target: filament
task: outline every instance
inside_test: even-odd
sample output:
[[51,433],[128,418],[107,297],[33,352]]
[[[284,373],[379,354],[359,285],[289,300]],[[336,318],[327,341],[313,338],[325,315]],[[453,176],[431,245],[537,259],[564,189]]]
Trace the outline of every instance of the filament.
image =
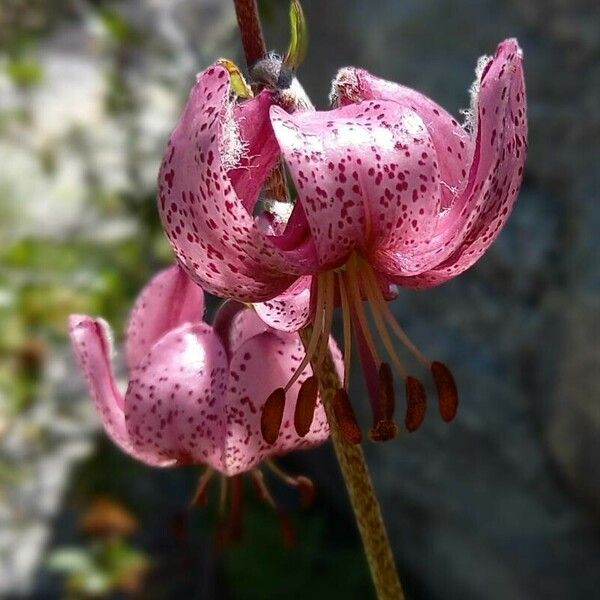
[[362,301],[360,293],[359,283],[351,263],[352,257],[348,264],[348,270],[345,272],[348,279],[348,288],[351,302],[352,302],[355,314],[362,330],[363,336],[374,359],[377,365],[381,362],[373,339],[370,331],[362,305]]
[[383,297],[378,283],[370,266],[364,262],[365,274],[369,281],[369,286],[374,292],[372,301],[388,323],[388,324],[400,340],[418,360],[420,362],[429,369],[431,364],[427,358],[415,345],[398,323],[396,319],[389,308],[387,303]]
[[321,364],[324,358],[326,352],[329,346],[329,339],[332,327],[334,310],[335,280],[335,276],[333,272],[326,272],[323,277],[324,281],[323,282],[325,289],[325,295],[324,318],[322,335],[321,339],[320,348],[317,355],[316,364]]
[[317,279],[317,295],[315,316],[310,340],[304,358],[286,385],[284,389],[287,392],[296,381],[309,363],[316,350],[322,334],[325,299],[326,294],[324,277],[321,274]]
[[208,498],[207,496],[208,486],[214,475],[214,469],[210,467],[207,467],[201,476],[199,480],[193,497],[190,503],[191,506],[206,506]]
[[368,300],[372,315],[374,319],[379,335],[390,358],[396,367],[402,379],[406,379],[407,375],[407,370],[395,351],[393,344],[380,311],[378,310],[377,295],[377,289],[375,289],[371,279],[367,277],[364,281]]
[[339,286],[342,309],[343,325],[344,351],[344,366],[343,385],[344,389],[348,389],[351,364],[352,332],[351,325],[351,316],[348,297],[345,280],[342,274],[338,272],[337,277]]

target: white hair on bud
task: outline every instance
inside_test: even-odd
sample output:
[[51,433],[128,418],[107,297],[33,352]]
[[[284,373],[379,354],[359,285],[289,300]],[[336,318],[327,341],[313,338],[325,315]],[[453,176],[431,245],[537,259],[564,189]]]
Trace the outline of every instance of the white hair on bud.
[[241,139],[238,123],[234,117],[233,110],[235,101],[228,101],[225,105],[221,117],[222,117],[221,134],[219,146],[219,150],[222,164],[224,169],[229,170],[237,167],[247,152],[249,144]]
[[471,133],[475,131],[477,123],[478,107],[478,98],[482,73],[492,57],[488,55],[483,55],[478,59],[475,71],[475,79],[469,89],[470,101],[470,107],[467,109],[461,109],[460,113],[464,116],[463,127]]
[[352,101],[360,101],[358,94],[359,83],[356,69],[351,67],[344,67],[338,71],[332,82],[329,98],[330,106],[335,107],[339,106],[339,100],[341,96]]

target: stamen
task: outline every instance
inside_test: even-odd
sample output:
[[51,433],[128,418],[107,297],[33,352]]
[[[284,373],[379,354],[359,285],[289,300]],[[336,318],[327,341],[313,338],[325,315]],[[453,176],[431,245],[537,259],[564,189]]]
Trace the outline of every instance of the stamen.
[[343,326],[344,352],[344,375],[343,386],[345,390],[348,390],[351,362],[352,337],[351,320],[351,316],[348,297],[345,280],[341,273],[337,273],[338,284],[339,288],[342,308]]
[[282,544],[285,549],[291,549],[295,547],[297,543],[296,529],[289,515],[284,511],[278,508],[277,513],[282,539]]
[[393,331],[400,340],[409,350],[421,364],[429,368],[431,363],[427,358],[416,346],[400,326],[390,309],[382,293],[374,273],[372,269],[368,263],[363,262],[361,270],[370,281],[370,286],[375,292],[373,301]]
[[376,442],[389,440],[395,438],[398,432],[397,427],[393,419],[395,404],[393,377],[391,369],[388,363],[381,363],[379,370],[379,398],[374,415],[374,425],[370,432],[370,436],[371,440]]
[[322,333],[324,313],[326,279],[324,279],[323,275],[319,275],[316,284],[317,289],[316,293],[317,295],[315,316],[313,324],[313,328],[310,340],[304,358],[284,388],[287,392],[310,362],[318,346]]
[[444,364],[438,361],[434,361],[431,365],[431,371],[437,390],[439,411],[442,418],[446,423],[453,420],[456,415],[458,407],[458,393],[455,380],[449,368]]
[[407,404],[406,408],[405,425],[408,431],[412,432],[419,428],[424,419],[426,411],[426,394],[424,386],[419,380],[412,376],[408,376],[405,383],[406,387],[406,400]]
[[302,508],[307,508],[313,504],[315,498],[316,492],[315,486],[312,480],[307,477],[302,475],[296,476],[291,475],[285,471],[272,460],[265,461],[267,466],[280,480],[289,485],[298,489],[300,496],[300,501]]
[[300,388],[297,399],[294,416],[294,424],[297,434],[301,437],[305,437],[310,430],[313,421],[319,390],[319,382],[317,376],[311,376],[303,382]]
[[408,374],[406,369],[396,352],[393,344],[386,327],[379,308],[378,297],[380,290],[368,275],[363,281],[369,304],[379,335],[389,356],[393,362],[402,379],[406,379]]
[[325,297],[324,316],[323,330],[320,344],[320,348],[317,355],[316,364],[320,365],[324,358],[326,352],[329,346],[329,339],[331,332],[335,307],[334,303],[335,291],[335,276],[333,272],[328,272],[324,274]]
[[252,481],[254,485],[255,491],[259,499],[269,506],[271,508],[275,510],[278,508],[264,480],[264,475],[260,469],[256,468],[251,471],[251,475]]
[[208,501],[208,487],[214,475],[214,471],[211,467],[207,467],[199,479],[196,490],[189,506],[203,507],[207,505]]
[[337,423],[342,437],[347,441],[354,444],[360,444],[362,440],[362,433],[351,405],[346,390],[341,388],[336,391],[332,402],[332,406]]
[[294,525],[287,514],[278,507],[269,490],[265,482],[263,473],[258,469],[252,469],[251,474],[252,480],[257,494],[259,498],[275,511],[277,517],[279,522],[282,539],[282,543],[285,548],[292,548],[296,543],[296,537]]
[[261,432],[264,440],[271,445],[275,443],[278,437],[282,421],[285,404],[285,390],[282,388],[278,388],[271,393],[262,409],[261,420]]
[[227,501],[228,491],[228,478],[224,476],[221,476],[220,481],[220,488],[219,507],[218,511],[219,515],[219,519],[221,522],[224,518]]
[[243,536],[243,483],[241,475],[236,475],[231,478],[231,501],[230,518],[228,526],[228,541],[233,542],[239,542]]
[[371,334],[363,307],[358,278],[354,270],[353,257],[347,263],[347,270],[345,274],[347,278],[347,287],[353,310],[353,314],[357,319],[367,345],[375,363],[378,365],[381,361]]

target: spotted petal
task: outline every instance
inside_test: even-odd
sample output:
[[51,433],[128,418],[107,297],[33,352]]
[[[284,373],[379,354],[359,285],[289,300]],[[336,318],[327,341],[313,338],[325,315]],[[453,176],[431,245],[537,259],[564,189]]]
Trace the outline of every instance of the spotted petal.
[[262,408],[267,398],[274,389],[285,385],[303,358],[304,351],[298,336],[293,334],[276,334],[267,332],[251,338],[238,348],[231,361],[227,406],[227,428],[224,461],[225,473],[232,475],[248,470],[268,457],[298,449],[307,448],[320,444],[329,437],[329,429],[323,407],[319,399],[310,431],[303,439],[299,437],[294,428],[294,414],[296,399],[301,383],[313,373],[308,366],[298,380],[288,391],[281,429],[276,442],[272,445],[267,444],[262,437],[260,424]]
[[405,273],[413,272],[412,259],[429,239],[435,229],[441,200],[440,178],[433,141],[423,121],[414,111],[390,101],[366,101],[327,112],[302,112],[289,115],[277,107],[271,109],[273,127],[296,187],[311,230],[321,269],[334,268],[344,263],[355,248],[376,263],[391,249],[402,248]]
[[274,329],[287,332],[295,332],[307,325],[311,318],[311,291],[312,277],[300,277],[293,285],[278,296],[262,303],[254,304],[255,311],[262,320]]
[[[276,158],[268,121],[269,95],[265,92],[234,111],[230,99],[229,73],[222,66],[213,66],[199,75],[183,115],[172,135],[165,153],[159,177],[159,208],[164,228],[181,265],[206,291],[241,301],[259,301],[272,297],[287,288],[304,267],[297,264],[294,248],[278,249],[258,226],[250,211],[258,191],[265,180]],[[266,149],[258,160],[249,156],[250,150],[263,152],[262,144]],[[236,116],[244,121],[243,125],[236,120]]]
[[224,426],[224,408],[223,404],[227,378],[227,359],[222,345],[209,326],[203,323],[187,323],[163,336],[151,349],[147,356],[130,375],[130,382],[125,398],[126,427],[131,440],[136,448],[151,448],[157,455],[183,463],[205,462],[220,469]]
[[444,222],[445,231],[437,232],[444,244],[437,267],[413,278],[395,278],[396,283],[418,287],[429,287],[443,282],[459,274],[474,264],[496,238],[511,213],[521,185],[527,149],[527,131],[526,100],[521,51],[516,41],[512,39],[500,44],[494,57],[487,62],[480,75],[473,108],[477,117],[474,152],[467,185],[461,199],[457,201]]
[[111,362],[112,347],[109,327],[103,320],[81,315],[71,315],[69,320],[71,341],[77,361],[87,381],[96,409],[102,420],[105,431],[115,444],[128,454],[141,461],[152,466],[168,466],[175,463],[174,458],[161,456],[147,447],[136,447],[132,444],[126,429],[123,408],[123,397],[117,386],[112,369]]
[[196,322],[202,320],[204,309],[204,295],[202,289],[186,275],[184,271],[177,265],[164,270],[156,275],[146,286],[139,295],[132,310],[127,330],[126,343],[126,355],[129,368],[133,369],[147,354],[154,343],[168,331],[186,322]]
[[388,100],[396,102],[400,106],[410,109],[419,115],[425,124],[433,142],[440,171],[442,199],[440,208],[444,210],[453,204],[464,188],[467,178],[468,163],[472,152],[472,144],[470,135],[451,114],[428,97],[408,87],[376,77],[363,69],[349,67],[340,70],[333,83],[332,90],[333,96],[342,106],[367,100]]

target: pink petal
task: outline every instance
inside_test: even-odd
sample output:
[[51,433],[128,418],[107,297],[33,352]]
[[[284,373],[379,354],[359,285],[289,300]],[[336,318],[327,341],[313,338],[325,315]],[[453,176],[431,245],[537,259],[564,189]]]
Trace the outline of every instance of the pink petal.
[[[165,153],[159,177],[159,208],[164,228],[179,261],[193,279],[209,292],[241,301],[259,301],[270,298],[289,287],[301,269],[294,262],[294,249],[280,251],[258,227],[248,209],[255,202],[253,197],[268,174],[273,158],[272,136],[262,132],[270,131],[268,120],[268,96],[262,95],[233,110],[229,98],[230,89],[229,74],[222,66],[213,66],[199,75],[183,115],[172,135]],[[242,160],[251,148],[260,149],[262,143],[266,144],[266,156]],[[231,169],[238,164],[247,167],[246,172]],[[235,120],[234,113],[245,118],[242,125]],[[240,134],[258,136],[251,139],[240,139]]]
[[129,368],[133,369],[146,355],[154,343],[168,331],[186,322],[196,322],[202,320],[204,309],[204,295],[202,289],[188,277],[184,271],[178,266],[173,266],[160,272],[149,282],[138,296],[131,313],[127,331],[125,351]]
[[304,351],[298,336],[291,334],[277,335],[267,332],[250,339],[243,344],[234,355],[231,362],[227,407],[227,429],[224,462],[225,472],[230,476],[251,469],[267,457],[320,444],[328,438],[329,430],[323,407],[319,400],[311,428],[306,437],[300,438],[295,431],[293,422],[296,399],[301,383],[313,373],[309,366],[288,392],[281,430],[277,441],[271,446],[262,439],[260,424],[262,407],[268,396],[277,388],[285,385],[304,356]]
[[227,359],[222,345],[210,327],[203,323],[187,324],[169,332],[153,345],[147,356],[132,373],[125,399],[126,426],[131,440],[136,448],[150,449],[159,456],[183,463],[207,463],[221,471],[225,420],[224,398],[227,379]]
[[410,88],[373,76],[365,70],[351,67],[340,70],[333,84],[334,93],[342,105],[368,100],[391,100],[403,107],[411,109],[421,117],[427,128],[434,146],[441,176],[442,192],[441,208],[445,209],[452,205],[464,188],[467,180],[467,172],[472,150],[472,144],[468,132],[444,109],[426,96]]
[[443,282],[459,274],[474,264],[496,238],[511,213],[521,185],[527,149],[527,129],[526,100],[522,62],[522,53],[516,41],[512,38],[500,44],[495,54],[482,71],[476,104],[477,118],[476,145],[468,183],[462,198],[456,204],[460,211],[452,209],[452,216],[447,219],[447,230],[453,234],[444,236],[448,240],[440,257],[440,264],[433,269],[415,278],[396,278],[397,283],[417,287],[429,287]]
[[245,147],[244,155],[241,159],[239,165],[228,172],[235,191],[243,203],[248,213],[252,214],[254,206],[265,180],[266,176],[276,164],[279,157],[279,148],[268,117],[270,107],[273,102],[272,95],[265,91],[257,96],[254,100],[236,104],[234,108],[234,118],[239,128],[239,137]]
[[391,101],[366,101],[327,112],[303,112],[289,115],[277,107],[271,108],[271,120],[284,157],[290,169],[312,233],[321,269],[334,268],[344,263],[354,248],[376,261],[390,249],[401,249],[405,258],[405,272],[413,271],[412,258],[431,236],[436,226],[441,198],[439,171],[436,167],[435,148],[425,125],[416,113]]
[[79,366],[86,378],[96,409],[102,420],[105,431],[115,444],[125,452],[137,459],[152,466],[168,466],[174,464],[173,460],[164,458],[145,448],[134,449],[126,429],[123,408],[123,397],[117,386],[112,369],[111,362],[112,345],[110,339],[110,331],[106,322],[83,315],[71,315],[69,319],[70,335],[73,348]]
[[271,300],[253,305],[258,316],[266,323],[274,329],[287,332],[295,332],[306,326],[311,319],[311,289],[312,277],[301,277],[287,290]]
[[213,329],[218,336],[227,352],[229,358],[236,352],[238,348],[250,338],[265,332],[269,329],[266,323],[258,317],[254,310],[247,308],[246,305],[232,301],[226,301],[219,308],[213,321]]

